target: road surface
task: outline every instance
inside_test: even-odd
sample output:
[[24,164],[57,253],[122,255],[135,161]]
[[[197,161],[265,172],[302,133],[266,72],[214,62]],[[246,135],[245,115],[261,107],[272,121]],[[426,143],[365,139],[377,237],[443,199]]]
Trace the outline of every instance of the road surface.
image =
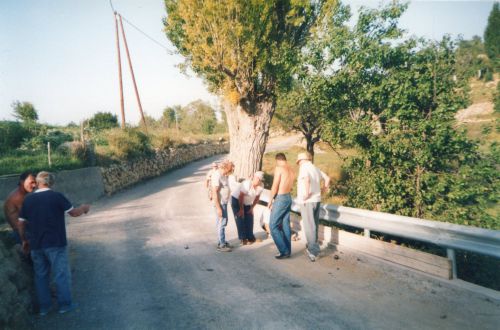
[[[424,275],[388,265],[364,256],[343,254],[336,260],[327,254],[316,263],[310,263],[303,253],[304,242],[293,242],[293,257],[286,260],[274,260],[276,251],[271,238],[250,246],[237,247],[230,253],[217,252],[213,212],[202,183],[212,158],[193,163],[183,168],[145,182],[96,203],[88,215],[67,220],[73,278],[73,294],[80,307],[62,316],[54,312],[35,321],[36,329],[403,329],[498,329],[500,322],[500,301],[447,284]],[[228,229],[228,236],[232,244],[237,245],[235,225],[231,219]],[[263,236],[262,232],[256,225],[256,233]]]

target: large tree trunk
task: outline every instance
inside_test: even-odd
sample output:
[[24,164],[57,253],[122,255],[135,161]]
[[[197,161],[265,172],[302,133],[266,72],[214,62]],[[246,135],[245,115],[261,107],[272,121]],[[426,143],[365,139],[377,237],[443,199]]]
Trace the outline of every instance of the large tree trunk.
[[268,138],[271,119],[275,108],[273,101],[258,103],[249,111],[245,111],[241,105],[234,105],[227,102],[223,105],[226,113],[230,139],[230,160],[234,162],[235,166],[235,175],[239,178],[249,178],[255,172],[261,169],[263,156]]

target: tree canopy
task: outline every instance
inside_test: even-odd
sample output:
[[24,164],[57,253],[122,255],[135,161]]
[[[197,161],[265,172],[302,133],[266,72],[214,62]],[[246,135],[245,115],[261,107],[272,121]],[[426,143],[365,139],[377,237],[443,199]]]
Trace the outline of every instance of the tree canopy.
[[484,34],[484,39],[486,51],[491,60],[496,62],[497,70],[500,65],[500,4],[497,2],[495,2],[488,18],[488,22]]
[[36,122],[38,119],[38,114],[33,104],[29,102],[26,102],[14,101],[11,106],[13,110],[13,113],[14,117],[26,123],[31,122]]

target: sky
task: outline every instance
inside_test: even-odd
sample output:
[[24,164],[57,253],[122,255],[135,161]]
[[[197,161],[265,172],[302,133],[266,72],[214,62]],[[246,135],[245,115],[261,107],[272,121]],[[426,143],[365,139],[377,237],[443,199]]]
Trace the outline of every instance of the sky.
[[[73,122],[77,123],[100,111],[110,112],[120,117],[118,69],[114,19],[109,0],[0,0],[0,120],[13,120],[11,104],[17,100],[33,103],[38,112],[40,123],[64,125]],[[182,74],[177,65],[184,60],[178,55],[173,55],[124,22],[124,27],[143,109],[149,115],[159,119],[165,107],[179,104],[183,106],[199,98],[217,107],[218,98],[208,92],[202,80],[193,75]],[[407,30],[409,34],[439,40],[445,33],[455,37],[462,35],[466,40],[475,35],[482,36],[494,1],[433,1],[413,0],[400,21],[400,26]],[[163,0],[113,0],[114,8],[129,21],[170,50],[175,50],[164,34],[162,20],[166,15]],[[122,41],[122,64],[126,121],[134,125],[140,117]],[[384,0],[343,0],[355,10],[361,6],[375,7]]]

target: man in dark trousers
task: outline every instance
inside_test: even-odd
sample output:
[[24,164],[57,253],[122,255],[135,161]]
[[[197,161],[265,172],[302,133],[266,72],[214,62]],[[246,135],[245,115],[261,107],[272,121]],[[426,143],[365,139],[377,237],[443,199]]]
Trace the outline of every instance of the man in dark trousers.
[[74,217],[79,216],[89,211],[90,206],[85,204],[75,209],[63,194],[51,190],[55,180],[54,175],[48,172],[41,172],[36,176],[37,190],[32,194],[28,195],[25,199],[19,214],[19,233],[24,249],[29,245],[35,273],[35,286],[40,308],[40,315],[44,316],[50,311],[52,303],[49,285],[50,276],[52,272],[57,291],[59,313],[66,313],[75,307],[71,298],[71,276],[68,259],[65,220],[66,213]]

